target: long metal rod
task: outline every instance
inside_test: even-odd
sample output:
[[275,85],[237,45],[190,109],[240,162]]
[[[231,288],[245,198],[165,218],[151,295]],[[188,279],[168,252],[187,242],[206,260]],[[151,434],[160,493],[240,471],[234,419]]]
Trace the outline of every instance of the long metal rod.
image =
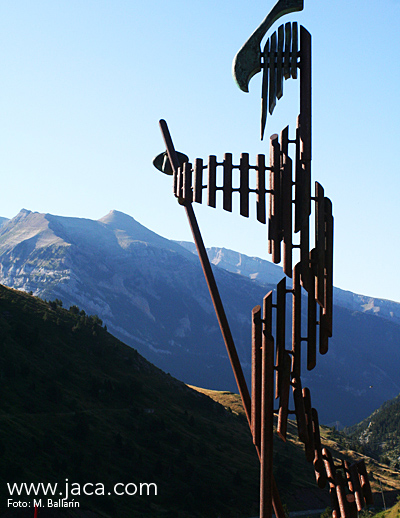
[[212,270],[192,206],[191,204],[185,204],[185,208],[203,271],[209,290],[222,334],[233,370],[234,374],[243,403],[244,408],[250,427],[251,425],[251,400],[247,385],[233,339],[229,325],[222,302]]
[[[247,385],[233,339],[225,312],[211,266],[195,215],[191,202],[184,205],[200,261],[217,317],[221,331],[232,366],[234,374],[250,428],[251,428],[251,399]],[[173,170],[177,170],[179,166],[179,162],[167,124],[164,120],[160,120],[160,126],[170,162]]]
[[[250,396],[230,329],[211,267],[193,208],[191,203],[185,203],[185,208],[202,267],[217,316],[220,327],[225,343],[232,366],[248,422],[251,430],[251,401]],[[160,120],[160,127],[170,162],[173,170],[176,171],[179,167],[179,162],[166,121]],[[272,492],[274,512],[277,518],[285,518],[285,514],[274,477],[272,476]],[[261,456],[260,448],[256,447],[256,450],[260,460]]]

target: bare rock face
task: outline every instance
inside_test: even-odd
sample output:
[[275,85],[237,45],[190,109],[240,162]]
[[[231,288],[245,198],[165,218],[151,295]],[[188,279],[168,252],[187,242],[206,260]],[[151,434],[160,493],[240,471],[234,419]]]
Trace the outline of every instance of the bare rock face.
[[[113,334],[135,348],[154,364],[185,382],[208,388],[237,391],[234,379],[202,272],[192,244],[172,242],[154,233],[126,214],[114,210],[97,221],[35,213],[24,209],[16,217],[3,223],[0,229],[0,282],[8,286],[26,291],[49,300],[61,299],[65,308],[75,304],[90,314],[97,314]],[[303,385],[310,387],[314,406],[319,409],[321,423],[327,424],[339,422],[346,426],[360,421],[386,400],[400,393],[399,365],[400,361],[400,304],[378,300],[335,289],[334,330],[328,355],[318,357],[317,366],[311,373],[303,369]],[[268,262],[224,249],[212,248],[209,253],[229,321],[245,374],[249,380],[250,370],[251,311],[283,276],[282,269]],[[291,336],[289,310],[287,320],[287,338]]]

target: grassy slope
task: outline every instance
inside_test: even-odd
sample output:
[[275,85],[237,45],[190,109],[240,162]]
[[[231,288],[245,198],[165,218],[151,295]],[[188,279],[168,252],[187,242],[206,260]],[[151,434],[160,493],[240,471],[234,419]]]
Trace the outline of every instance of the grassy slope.
[[[324,426],[320,426],[321,440],[324,446],[329,448],[337,464],[343,459],[354,461],[364,458],[370,476],[372,489],[376,496],[375,499],[379,505],[381,499],[381,486],[385,493],[400,493],[400,472],[390,468],[374,459],[352,450],[346,442],[346,436]],[[278,473],[289,460],[293,467],[293,479],[289,485],[283,484],[286,499],[291,502],[293,497],[298,498],[306,497],[308,489],[310,496],[310,502],[312,502],[311,495],[315,495],[315,486],[312,466],[305,461],[303,444],[297,439],[297,427],[294,421],[289,421],[288,432],[288,440],[286,444],[277,438],[275,442],[275,447],[279,461]],[[228,392],[215,391],[201,388],[195,388],[200,392],[204,393],[227,408],[230,408],[233,413],[244,414],[244,412],[239,395]],[[309,508],[317,507],[316,503]]]
[[[177,517],[250,516],[256,514],[258,495],[258,463],[244,418],[227,412],[219,405],[151,365],[134,350],[119,342],[91,320],[61,309],[51,309],[47,303],[23,293],[0,286],[0,456],[0,516],[5,510],[6,482],[64,482],[66,477],[71,482],[102,482],[108,488],[119,482],[155,482],[158,486],[158,497],[103,497],[79,498],[80,503],[103,517]],[[46,518],[46,510],[40,510],[40,518]],[[18,516],[16,509],[12,516]]]
[[373,518],[400,518],[400,502],[399,502],[389,509],[385,511],[382,511],[370,517]]
[[360,441],[363,445],[366,452],[375,458],[383,460],[387,464],[399,469],[400,467],[400,394],[397,397],[386,402],[370,416],[359,423],[347,429],[346,432],[349,436]]

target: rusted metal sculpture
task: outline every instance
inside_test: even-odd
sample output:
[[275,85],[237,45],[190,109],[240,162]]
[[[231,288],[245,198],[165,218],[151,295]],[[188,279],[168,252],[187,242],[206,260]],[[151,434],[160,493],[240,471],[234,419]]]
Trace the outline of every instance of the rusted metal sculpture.
[[[372,503],[372,495],[364,462],[336,467],[329,451],[322,448],[317,410],[312,407],[310,389],[301,386],[302,344],[307,345],[305,362],[308,370],[315,369],[317,361],[317,343],[320,354],[326,354],[332,330],[333,256],[333,225],[332,204],[317,181],[312,189],[311,174],[311,36],[305,28],[294,23],[282,25],[268,39],[262,53],[261,40],[274,22],[283,15],[303,8],[303,0],[279,0],[268,16],[240,50],[234,60],[233,71],[236,82],[243,91],[247,91],[250,78],[263,69],[262,92],[261,139],[264,133],[267,111],[272,114],[276,102],[283,94],[283,78],[296,78],[300,69],[300,110],[292,140],[289,127],[284,128],[279,137],[276,133],[270,137],[269,166],[265,154],[259,154],[253,163],[247,153],[242,153],[238,164],[234,162],[232,154],[226,152],[222,160],[211,154],[206,161],[200,158],[191,163],[186,155],[176,152],[166,122],[161,119],[160,126],[167,151],[155,158],[154,165],[166,174],[172,174],[174,195],[185,209],[249,424],[260,461],[260,518],[271,518],[273,508],[277,518],[285,516],[273,475],[273,432],[274,412],[278,414],[277,435],[286,442],[288,416],[292,414],[296,417],[299,439],[304,443],[306,459],[313,464],[317,485],[323,489],[328,481],[334,518],[351,518],[366,504]],[[268,224],[268,249],[274,263],[283,263],[284,278],[277,284],[276,297],[271,290],[265,297],[262,306],[258,305],[252,310],[252,384],[250,396],[220,296],[193,209],[193,201],[217,207],[217,191],[222,191],[222,209],[232,212],[232,195],[237,192],[240,200],[239,211],[242,216],[249,217],[250,203],[255,203],[256,218],[262,224]],[[290,347],[286,348],[285,324],[288,294],[292,299],[292,334]],[[302,304],[306,307],[307,325],[302,327]],[[313,214],[315,235],[310,238],[310,218]],[[299,260],[293,267],[294,249],[299,249]],[[250,188],[250,175],[255,175],[255,189]],[[239,188],[234,188],[234,175],[239,175]],[[292,278],[292,288],[286,286],[286,277]],[[278,408],[274,411],[274,398],[279,400]],[[290,410],[291,392],[294,409]],[[222,186],[216,183],[222,175]],[[276,323],[273,337],[273,319]],[[307,328],[306,337],[301,333]]]

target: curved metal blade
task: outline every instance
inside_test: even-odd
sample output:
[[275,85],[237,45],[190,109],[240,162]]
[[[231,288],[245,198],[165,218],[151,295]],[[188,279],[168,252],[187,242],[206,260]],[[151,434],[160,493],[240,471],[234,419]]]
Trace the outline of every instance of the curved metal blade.
[[251,79],[254,75],[261,71],[261,42],[268,29],[282,16],[289,13],[303,10],[304,4],[304,0],[278,0],[278,1],[264,20],[254,32],[238,52],[235,57],[233,63],[233,75],[237,84],[242,91],[248,92],[248,86]]

